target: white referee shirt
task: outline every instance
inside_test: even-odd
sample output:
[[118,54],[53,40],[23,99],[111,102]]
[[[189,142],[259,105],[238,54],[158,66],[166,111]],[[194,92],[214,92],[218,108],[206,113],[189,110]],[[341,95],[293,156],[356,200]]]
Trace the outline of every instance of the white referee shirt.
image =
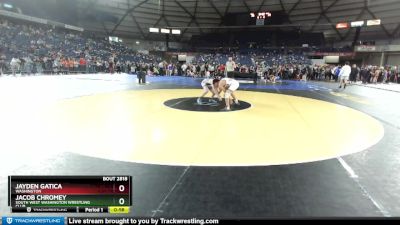
[[339,75],[341,77],[349,77],[351,73],[351,67],[348,65],[346,65],[342,67],[340,72]]

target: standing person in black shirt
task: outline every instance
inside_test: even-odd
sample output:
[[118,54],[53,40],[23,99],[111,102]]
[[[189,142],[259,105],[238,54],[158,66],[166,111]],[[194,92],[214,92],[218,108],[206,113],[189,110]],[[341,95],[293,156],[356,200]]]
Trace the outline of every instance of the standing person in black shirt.
[[359,69],[358,69],[356,64],[353,64],[352,68],[351,69],[350,78],[350,82],[352,83],[356,83],[358,74],[359,73]]
[[138,83],[140,84],[142,83],[143,71],[142,72],[143,68],[143,64],[141,63],[140,62],[137,66],[137,71],[136,69],[137,73]]
[[137,70],[137,77],[138,75],[139,84],[145,84],[146,82],[146,77],[147,69],[148,69],[146,65],[144,63],[140,63]]
[[364,68],[363,66],[360,72],[360,76],[363,84],[366,84],[368,80],[370,71],[367,69],[368,68],[364,66]]
[[113,62],[115,66],[117,64],[118,60],[117,56],[115,55],[117,54],[113,54],[113,58],[114,62]]

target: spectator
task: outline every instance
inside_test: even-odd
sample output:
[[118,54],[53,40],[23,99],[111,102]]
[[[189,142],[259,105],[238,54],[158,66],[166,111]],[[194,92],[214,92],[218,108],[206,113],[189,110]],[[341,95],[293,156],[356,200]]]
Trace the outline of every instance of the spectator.
[[370,71],[369,70],[366,66],[363,66],[360,71],[360,76],[363,84],[367,84]]
[[359,74],[359,69],[358,69],[356,64],[353,64],[352,68],[351,69],[350,78],[350,82],[352,83],[356,83],[358,74]]
[[19,70],[20,72],[20,65],[21,61],[17,58],[15,58],[13,57],[10,63],[11,69],[13,76],[16,76],[16,74]]
[[3,75],[4,71],[5,73],[6,67],[6,56],[0,52],[0,76]]
[[113,74],[114,72],[114,60],[115,58],[113,54],[112,56],[110,56],[108,63],[108,65],[109,73]]

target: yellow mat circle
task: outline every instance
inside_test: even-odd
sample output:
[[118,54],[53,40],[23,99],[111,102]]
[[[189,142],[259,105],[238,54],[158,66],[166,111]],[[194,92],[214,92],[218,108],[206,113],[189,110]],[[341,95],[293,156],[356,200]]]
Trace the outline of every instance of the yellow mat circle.
[[245,110],[232,112],[195,112],[172,109],[162,104],[166,100],[185,97],[195,97],[202,93],[199,89],[159,89],[158,90],[128,91],[109,93],[64,100],[39,112],[31,125],[40,127],[40,133],[30,133],[29,140],[35,140],[25,146],[33,149],[52,149],[63,152],[73,152],[83,155],[115,160],[152,164],[172,165],[219,166],[250,166],[288,164],[309,162],[333,158],[362,151],[378,142],[384,136],[384,129],[378,121],[365,114],[350,108],[328,102],[301,97],[278,94],[242,91],[237,92],[238,98],[252,104],[251,108]]

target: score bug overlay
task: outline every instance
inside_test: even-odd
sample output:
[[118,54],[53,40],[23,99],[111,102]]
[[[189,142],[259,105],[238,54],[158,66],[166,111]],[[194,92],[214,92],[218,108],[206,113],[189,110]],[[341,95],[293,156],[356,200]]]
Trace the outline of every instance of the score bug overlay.
[[66,223],[68,225],[83,225],[81,224],[88,225],[151,225],[174,224],[197,224],[201,225],[212,224],[220,224],[220,220],[216,219],[209,219],[187,218],[184,219],[180,218],[143,218],[121,217],[108,218],[106,217],[102,218],[86,217],[68,217]]
[[217,219],[210,219],[188,218],[145,218],[123,217],[2,217],[2,225],[151,225],[174,224],[197,224],[201,225],[214,224],[220,224],[221,221]]
[[117,207],[119,213],[129,212],[129,208],[132,204],[132,180],[131,176],[9,176],[8,186],[9,186],[8,204],[12,212],[45,213],[55,212],[56,213],[64,212],[83,213],[109,213],[113,207]]

